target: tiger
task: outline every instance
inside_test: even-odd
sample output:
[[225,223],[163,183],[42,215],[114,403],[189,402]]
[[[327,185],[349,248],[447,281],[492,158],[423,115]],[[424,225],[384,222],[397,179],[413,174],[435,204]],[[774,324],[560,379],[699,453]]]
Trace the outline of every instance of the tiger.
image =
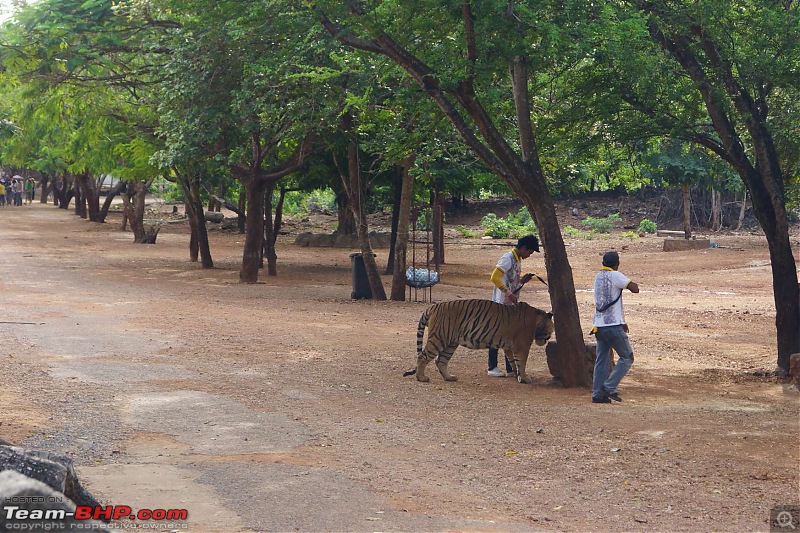
[[[425,367],[436,357],[436,366],[445,381],[457,381],[457,377],[448,373],[448,364],[454,352],[459,345],[472,349],[502,348],[511,364],[519,383],[531,383],[531,378],[524,372],[532,342],[543,347],[554,333],[553,314],[521,302],[514,305],[504,305],[488,300],[469,299],[440,302],[432,305],[420,316],[417,335],[417,367],[407,371],[402,376],[416,375],[416,379],[421,382],[429,382],[429,377],[425,375]],[[428,327],[427,345],[422,349],[424,331]]]

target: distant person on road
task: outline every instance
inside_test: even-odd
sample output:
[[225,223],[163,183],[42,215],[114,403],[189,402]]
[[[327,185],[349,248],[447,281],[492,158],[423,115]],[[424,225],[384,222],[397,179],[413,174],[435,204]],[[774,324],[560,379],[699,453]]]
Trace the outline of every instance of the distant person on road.
[[23,178],[20,176],[15,176],[13,184],[13,190],[14,206],[22,206],[22,198],[24,187],[23,182]]
[[27,205],[31,205],[34,198],[35,188],[35,182],[34,178],[30,177],[25,181],[25,189],[26,201]]
[[[519,239],[516,247],[502,256],[498,262],[491,276],[491,280],[494,286],[492,301],[507,305],[515,305],[518,300],[518,291],[532,278],[532,274],[521,275],[521,263],[523,259],[527,259],[533,252],[540,252],[538,238],[532,234]],[[510,362],[505,359],[505,371],[498,366],[498,358],[499,350],[495,348],[489,348],[487,375],[494,377],[504,377],[513,370]]]
[[6,186],[4,178],[3,180],[0,180],[0,206],[6,207],[6,195],[5,197],[6,190]]
[[[602,403],[621,402],[622,400],[617,391],[617,387],[633,363],[633,353],[628,336],[629,329],[625,319],[621,295],[626,288],[633,293],[639,293],[639,286],[623,274],[618,271],[620,260],[618,253],[614,251],[608,251],[603,255],[601,271],[595,276],[594,287],[595,309],[592,332],[596,338],[596,358],[593,376],[592,403]],[[609,375],[610,363],[610,351],[612,347],[618,355],[618,360],[613,371]]]

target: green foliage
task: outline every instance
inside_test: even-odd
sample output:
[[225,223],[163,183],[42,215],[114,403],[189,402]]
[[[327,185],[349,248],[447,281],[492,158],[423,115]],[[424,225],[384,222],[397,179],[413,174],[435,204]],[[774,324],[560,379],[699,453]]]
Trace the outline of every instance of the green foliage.
[[620,214],[614,213],[602,218],[588,217],[582,221],[583,226],[599,233],[607,233],[615,228],[615,224],[621,221]]
[[433,226],[433,214],[432,209],[428,207],[421,210],[415,222],[415,226],[418,231],[427,231],[432,230]]
[[[337,208],[335,198],[335,193],[329,188],[317,189],[310,192],[296,191],[291,191],[287,192],[284,198],[284,213],[289,216],[302,216],[312,213],[325,213],[336,212]],[[274,201],[277,201],[277,192],[275,195]]]
[[633,231],[628,231],[620,233],[619,237],[623,239],[629,239],[634,240],[639,238],[638,233]]
[[654,222],[646,218],[641,220],[636,232],[655,233],[657,230],[657,224]]
[[562,229],[562,233],[565,235],[572,237],[577,237],[580,233],[580,231],[576,228],[570,225],[568,225],[563,228]]
[[496,238],[519,238],[523,236],[536,233],[536,227],[526,207],[522,209],[516,214],[510,214],[503,218],[498,218],[495,213],[490,213],[483,217],[480,223],[481,228],[484,230],[484,235]]
[[164,190],[160,195],[163,201],[167,203],[182,203],[185,201],[185,197],[183,189],[179,184],[174,182],[164,181]]
[[457,225],[454,229],[460,233],[463,237],[470,238],[476,237],[477,235],[476,233],[463,226],[459,225]]

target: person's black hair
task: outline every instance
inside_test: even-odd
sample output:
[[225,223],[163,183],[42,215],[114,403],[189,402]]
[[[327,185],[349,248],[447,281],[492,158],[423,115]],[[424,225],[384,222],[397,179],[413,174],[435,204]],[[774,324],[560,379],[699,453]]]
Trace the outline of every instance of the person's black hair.
[[524,247],[535,252],[539,252],[539,242],[537,237],[533,235],[528,235],[520,238],[517,243],[517,248],[521,248]]
[[611,268],[617,267],[620,261],[619,254],[615,251],[607,251],[603,256],[602,262],[603,266]]

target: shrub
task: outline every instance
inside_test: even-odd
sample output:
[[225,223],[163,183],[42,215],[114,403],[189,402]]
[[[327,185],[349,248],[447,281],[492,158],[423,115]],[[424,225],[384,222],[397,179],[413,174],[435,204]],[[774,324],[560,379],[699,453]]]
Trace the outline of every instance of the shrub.
[[638,238],[639,237],[637,232],[632,231],[628,231],[620,234],[619,237],[624,239],[625,238],[633,240]]
[[472,231],[465,227],[460,225],[456,225],[454,229],[460,233],[463,237],[471,238],[476,236],[476,234]]
[[480,226],[484,230],[484,235],[493,237],[494,238],[508,238],[510,234],[510,228],[508,222],[502,218],[498,218],[495,213],[489,213],[481,219]]
[[642,219],[638,227],[637,232],[654,233],[657,231],[657,227],[656,223],[646,218]]
[[588,217],[582,221],[583,226],[600,233],[607,233],[615,228],[615,223],[621,221],[620,214],[615,213],[607,216],[608,217],[600,218]]
[[496,214],[492,213],[487,214],[481,221],[480,225],[483,230],[485,235],[495,238],[518,238],[527,235],[536,233],[536,227],[526,207],[522,208],[517,214],[510,214],[504,218],[498,218]]
[[580,232],[578,229],[570,225],[566,225],[562,230],[563,234],[571,237],[575,237],[579,236]]

